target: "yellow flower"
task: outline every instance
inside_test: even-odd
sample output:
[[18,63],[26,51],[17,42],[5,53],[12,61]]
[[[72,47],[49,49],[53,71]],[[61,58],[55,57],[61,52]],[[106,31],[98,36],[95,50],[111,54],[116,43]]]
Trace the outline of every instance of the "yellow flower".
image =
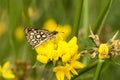
[[44,23],[43,29],[45,29],[51,31],[58,31],[58,34],[56,38],[60,38],[58,39],[63,38],[65,40],[67,38],[71,31],[71,26],[67,24],[63,26],[59,25],[57,25],[57,23],[52,19],[49,20]]
[[[73,65],[67,63],[65,66],[57,66],[53,68],[53,72],[55,72],[57,80],[64,80],[64,76],[65,77],[69,80],[71,80],[71,73],[76,74],[74,75],[78,75],[77,70],[76,72],[75,67],[73,67]],[[79,62],[76,63],[75,61],[74,66],[78,66],[76,67],[78,68],[78,67]],[[81,66],[79,68],[82,66],[83,69],[84,66],[81,62],[80,64]]]
[[70,72],[71,68],[67,63],[66,66],[57,66],[53,68],[53,72],[55,72],[57,80],[64,80],[64,76],[65,77],[69,80],[71,79],[71,73]]
[[24,38],[23,27],[22,26],[18,26],[15,30],[14,35],[15,33],[15,36],[18,41],[22,41]]
[[109,57],[108,56],[109,49],[107,45],[108,44],[101,44],[98,51],[99,53],[99,58],[102,59]]
[[0,23],[0,37],[4,34],[6,30],[6,26],[5,23],[1,22]]
[[5,62],[5,63],[2,68],[0,65],[0,73],[3,78],[7,79],[11,79],[15,78],[15,76],[12,72],[10,65],[10,62],[9,61]]

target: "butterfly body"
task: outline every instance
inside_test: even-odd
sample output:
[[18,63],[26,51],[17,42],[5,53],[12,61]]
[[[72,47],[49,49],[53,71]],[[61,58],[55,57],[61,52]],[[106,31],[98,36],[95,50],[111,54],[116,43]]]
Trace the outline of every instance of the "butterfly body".
[[55,36],[58,32],[57,31],[53,31],[51,32],[47,30],[41,29],[27,28],[24,29],[24,30],[26,38],[28,42],[33,48],[33,49],[40,45],[46,41],[51,39],[55,37]]

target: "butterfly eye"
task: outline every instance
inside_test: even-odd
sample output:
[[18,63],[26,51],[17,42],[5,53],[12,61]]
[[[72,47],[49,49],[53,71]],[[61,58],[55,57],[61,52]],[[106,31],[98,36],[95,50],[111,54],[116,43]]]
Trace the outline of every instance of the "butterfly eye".
[[29,28],[25,28],[24,31],[25,32],[25,36],[29,44],[34,48],[40,45],[48,40],[53,39],[51,38],[55,38],[53,37],[59,32],[56,31],[50,32],[47,30],[37,29]]

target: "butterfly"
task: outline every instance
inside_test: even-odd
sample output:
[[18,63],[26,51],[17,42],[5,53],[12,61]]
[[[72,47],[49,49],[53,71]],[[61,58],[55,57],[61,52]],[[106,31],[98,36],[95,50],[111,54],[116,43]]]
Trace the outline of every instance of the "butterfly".
[[29,28],[25,28],[24,30],[25,36],[28,42],[32,47],[33,49],[37,47],[48,40],[50,40],[54,38],[55,38],[55,37],[58,32],[57,31],[53,31],[51,32],[47,30],[43,29],[39,29]]

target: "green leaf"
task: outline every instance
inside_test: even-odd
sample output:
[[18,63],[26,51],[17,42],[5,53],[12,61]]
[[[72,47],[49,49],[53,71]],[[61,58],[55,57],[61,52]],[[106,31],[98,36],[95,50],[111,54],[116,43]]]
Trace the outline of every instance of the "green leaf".
[[96,35],[97,32],[99,35],[103,27],[103,25],[107,17],[111,7],[112,3],[113,0],[106,0],[105,6],[103,8],[96,21],[94,25],[93,26],[93,31]]
[[38,67],[42,65],[44,64],[38,61],[36,61],[36,63],[31,67],[34,68]]
[[52,60],[51,62],[49,62],[45,65],[45,69],[49,69],[52,68],[53,64]]

